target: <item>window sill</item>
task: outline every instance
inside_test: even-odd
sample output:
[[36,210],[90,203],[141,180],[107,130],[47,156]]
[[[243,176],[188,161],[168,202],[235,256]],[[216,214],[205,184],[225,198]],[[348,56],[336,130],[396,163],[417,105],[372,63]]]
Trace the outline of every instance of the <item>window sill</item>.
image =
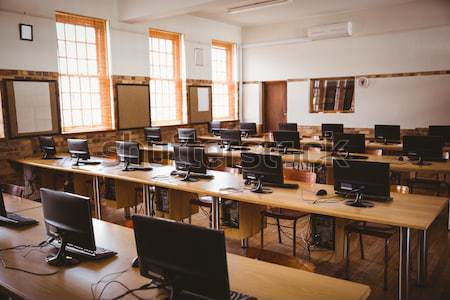
[[64,135],[79,134],[88,133],[92,133],[111,132],[119,130],[117,129],[109,128],[105,128],[101,127],[103,128],[82,129],[79,129],[67,131],[62,131],[61,134]]
[[239,121],[239,119],[235,118],[228,118],[224,119],[213,119],[213,121],[228,122],[232,122]]

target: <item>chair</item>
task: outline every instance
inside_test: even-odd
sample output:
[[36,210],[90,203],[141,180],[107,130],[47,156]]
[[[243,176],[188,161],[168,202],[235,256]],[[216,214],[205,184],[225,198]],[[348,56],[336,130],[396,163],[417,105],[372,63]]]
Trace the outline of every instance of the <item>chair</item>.
[[25,187],[12,184],[1,184],[0,187],[3,192],[8,194],[22,198],[24,193],[24,188]]
[[[296,226],[299,219],[309,216],[309,213],[304,213],[296,211],[286,209],[278,208],[269,208],[261,212],[261,249],[265,248],[264,247],[264,222],[265,218],[269,217],[275,219],[277,223],[278,235],[278,239],[279,243],[282,243],[281,233],[281,229],[280,220],[286,220],[293,221],[293,256],[296,256]],[[316,174],[313,172],[302,170],[298,170],[286,168],[285,167],[284,172],[285,179],[299,181],[309,183],[315,183],[317,178]]]

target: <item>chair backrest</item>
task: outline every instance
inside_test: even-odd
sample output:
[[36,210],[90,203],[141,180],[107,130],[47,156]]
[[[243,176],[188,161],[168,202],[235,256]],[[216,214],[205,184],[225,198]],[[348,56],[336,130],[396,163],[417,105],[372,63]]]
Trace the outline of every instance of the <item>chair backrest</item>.
[[313,172],[305,170],[300,170],[289,168],[284,168],[283,172],[285,180],[293,180],[308,183],[316,183],[317,178],[317,174]]
[[0,187],[3,192],[14,196],[23,197],[24,189],[24,187],[12,184],[1,184]]
[[290,256],[283,254],[264,249],[250,247],[246,251],[246,255],[247,257],[267,262],[281,265],[310,272],[315,272],[315,266],[311,263],[303,260],[296,257]]

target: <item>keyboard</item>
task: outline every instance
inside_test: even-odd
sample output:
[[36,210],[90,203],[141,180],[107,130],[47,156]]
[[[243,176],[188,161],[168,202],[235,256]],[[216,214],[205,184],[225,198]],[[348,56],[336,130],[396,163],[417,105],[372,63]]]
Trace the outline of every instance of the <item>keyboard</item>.
[[[83,248],[72,245],[67,245],[66,247],[66,251],[76,257],[81,258],[92,260],[96,260],[105,259],[116,255],[118,253],[104,248],[98,247],[97,246],[95,251],[93,251],[89,249],[83,249]],[[57,248],[60,248],[61,244],[59,241],[55,240],[50,244]]]
[[281,154],[302,154],[303,152],[302,150],[292,149],[287,149],[286,153],[284,150],[285,149],[273,148],[272,147],[271,152],[277,152]]
[[182,145],[180,146],[193,147],[205,147],[205,144],[195,143],[183,143],[179,145]]
[[153,170],[153,168],[148,166],[146,167],[147,166],[131,165],[128,168],[129,170],[134,171],[149,171]]
[[80,160],[79,162],[80,164],[89,165],[98,165],[102,163],[100,161],[88,160]]
[[[363,200],[367,200],[384,201],[389,201],[393,199],[392,197],[383,196],[377,195],[371,195],[363,194]],[[335,194],[349,198],[353,197],[356,195],[353,193],[349,194],[349,192],[344,190],[345,191],[341,191],[337,190],[339,191],[335,191]]]
[[12,213],[7,213],[7,215],[5,216],[0,216],[0,222],[10,224],[16,226],[24,226],[38,224],[38,221],[34,220],[35,219],[28,218]]
[[292,189],[298,189],[299,187],[299,185],[294,183],[268,183],[264,182],[264,186],[271,187],[281,188]]
[[165,146],[169,144],[165,142],[164,142],[153,142],[148,144],[151,146]]
[[231,150],[240,151],[249,151],[250,149],[249,147],[241,146],[231,146]]
[[[190,176],[193,178],[206,179],[213,179],[214,177],[214,175],[209,174],[191,173],[190,172]],[[170,173],[171,176],[185,176],[187,172],[183,171],[175,170]]]
[[239,292],[233,291],[230,290],[230,300],[257,300],[257,298],[255,297],[250,296]]

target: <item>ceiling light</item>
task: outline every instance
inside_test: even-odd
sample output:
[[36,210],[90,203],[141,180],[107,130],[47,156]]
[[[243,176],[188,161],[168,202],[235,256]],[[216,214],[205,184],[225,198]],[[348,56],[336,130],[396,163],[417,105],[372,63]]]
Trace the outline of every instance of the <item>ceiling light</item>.
[[287,4],[292,2],[292,0],[268,0],[264,1],[260,1],[255,3],[234,7],[227,10],[228,14],[234,14],[252,11],[265,8],[274,6]]

